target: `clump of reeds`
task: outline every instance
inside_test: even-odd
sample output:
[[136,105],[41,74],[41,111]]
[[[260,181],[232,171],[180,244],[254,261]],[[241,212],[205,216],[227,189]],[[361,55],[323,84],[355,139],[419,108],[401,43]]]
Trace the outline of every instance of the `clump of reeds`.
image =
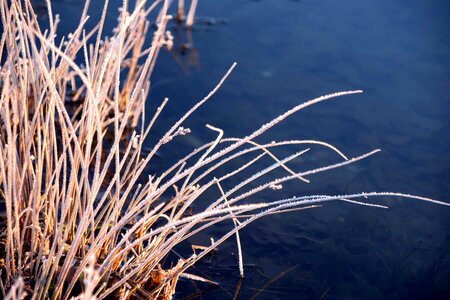
[[[193,151],[157,176],[145,177],[145,170],[161,147],[167,147],[174,138],[191,133],[182,124],[196,109],[209,100],[233,69],[233,65],[212,92],[194,106],[167,131],[148,153],[143,152],[143,143],[168,101],[164,99],[146,127],[144,106],[151,84],[150,78],[160,49],[171,46],[171,35],[165,30],[169,19],[169,1],[158,0],[151,3],[139,0],[131,10],[125,0],[117,26],[110,38],[103,38],[103,29],[108,0],[98,24],[90,31],[85,30],[88,2],[75,31],[66,37],[57,38],[58,17],[53,14],[48,0],[50,29],[42,31],[29,0],[1,1],[1,16],[4,30],[0,43],[1,70],[0,77],[0,193],[6,209],[1,225],[2,235],[0,290],[8,299],[20,299],[26,294],[34,299],[51,298],[103,299],[107,297],[168,299],[173,295],[178,279],[184,277],[194,280],[204,280],[188,272],[190,267],[228,238],[237,236],[240,257],[240,272],[243,277],[242,256],[239,241],[239,230],[257,219],[274,213],[312,208],[328,201],[341,201],[377,207],[383,206],[366,202],[368,196],[401,196],[441,204],[445,203],[421,197],[390,193],[365,193],[341,196],[311,195],[260,203],[243,202],[250,197],[268,189],[281,189],[284,182],[295,179],[308,182],[307,176],[353,163],[374,154],[378,149],[349,159],[341,151],[323,141],[295,140],[259,144],[253,140],[286,118],[308,106],[340,96],[361,93],[357,91],[340,92],[316,98],[295,107],[243,138],[224,138],[223,130],[207,125],[217,135],[213,141]],[[173,262],[169,267],[161,263],[175,247],[203,230],[226,221],[234,223],[233,229],[197,253]],[[311,144],[326,147],[342,159],[334,164],[299,172],[288,167],[289,162],[307,153]],[[265,157],[273,162],[230,189],[222,188],[231,177],[249,170]],[[201,211],[190,212],[191,206],[209,189],[217,189],[221,196],[213,200]],[[285,170],[287,175],[249,189],[250,184],[279,168]],[[291,156],[278,158],[271,150],[288,145],[297,145],[300,150]],[[229,169],[230,163],[244,157],[252,157],[238,168]],[[154,30],[148,19],[149,14],[156,13]],[[214,176],[219,169],[229,171],[224,175]],[[151,42],[146,46],[146,36],[151,36]]]
[[187,16],[185,16],[185,9],[184,11],[185,4],[185,0],[178,0],[178,8],[176,17],[179,22],[184,22],[185,20],[185,25],[188,27],[192,27],[194,23],[194,19],[197,6],[198,2],[198,0],[191,0],[191,3],[188,12]]

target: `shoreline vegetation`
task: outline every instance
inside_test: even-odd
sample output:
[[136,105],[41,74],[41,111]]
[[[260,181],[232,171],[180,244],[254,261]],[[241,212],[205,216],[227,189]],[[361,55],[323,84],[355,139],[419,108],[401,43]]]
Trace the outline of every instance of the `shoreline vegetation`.
[[[236,66],[232,65],[214,89],[188,111],[156,142],[148,153],[142,150],[145,140],[169,100],[164,99],[151,117],[146,116],[145,105],[151,85],[151,77],[160,50],[173,47],[173,38],[167,27],[173,16],[187,27],[193,26],[197,0],[191,1],[185,17],[185,1],[156,0],[152,1],[138,0],[132,7],[124,0],[117,26],[109,38],[102,32],[108,5],[106,0],[101,18],[91,31],[85,28],[89,4],[87,0],[79,22],[72,33],[63,37],[57,34],[59,19],[52,11],[51,1],[47,0],[49,28],[41,28],[30,0],[1,1],[1,14],[3,29],[0,44],[1,67],[0,72],[0,193],[4,211],[0,219],[1,238],[0,243],[0,292],[5,299],[106,299],[172,299],[180,277],[215,284],[211,280],[189,273],[193,265],[228,239],[235,239],[240,277],[245,275],[243,260],[245,249],[241,249],[239,231],[257,219],[277,213],[316,208],[330,201],[341,201],[378,208],[387,208],[371,200],[380,197],[401,197],[449,206],[444,202],[408,194],[385,192],[370,192],[348,195],[306,195],[264,202],[254,202],[251,197],[268,190],[279,191],[285,182],[295,179],[307,184],[309,176],[358,162],[378,152],[374,150],[352,158],[326,142],[311,140],[289,140],[260,144],[254,140],[288,117],[309,106],[343,96],[362,93],[358,90],[339,92],[319,97],[296,106],[242,138],[228,138],[220,128],[206,125],[216,137],[212,141],[196,149],[167,169],[154,176],[147,176],[146,169],[159,150],[170,145],[171,141],[192,133],[183,122],[214,95]],[[175,248],[200,232],[222,223],[234,225],[229,232],[187,257],[181,257],[169,263],[164,261]],[[287,165],[302,155],[313,155],[310,145],[323,147],[338,159],[336,163],[309,170],[293,170]],[[220,194],[201,210],[192,209],[194,203],[212,189]],[[228,179],[247,172],[252,174],[232,188],[224,188]],[[290,156],[279,158],[273,149],[288,146],[299,148]],[[276,169],[284,170],[285,176],[274,178],[266,177]],[[230,162],[246,159],[238,168],[230,168]],[[224,175],[217,176],[216,170],[227,170]],[[254,167],[264,162],[266,167]]]

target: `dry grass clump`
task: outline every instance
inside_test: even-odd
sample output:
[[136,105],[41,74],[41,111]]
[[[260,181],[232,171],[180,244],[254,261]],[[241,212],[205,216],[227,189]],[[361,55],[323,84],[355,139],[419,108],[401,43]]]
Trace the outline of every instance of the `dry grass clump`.
[[[337,149],[325,142],[296,140],[258,144],[253,140],[292,114],[310,105],[344,95],[360,93],[356,91],[342,92],[316,98],[295,107],[243,138],[223,138],[223,130],[207,125],[217,136],[213,141],[197,149],[157,176],[145,177],[145,169],[151,162],[157,151],[177,137],[191,132],[182,124],[191,114],[211,97],[233,69],[233,65],[215,89],[189,111],[165,133],[148,154],[142,152],[144,141],[168,100],[164,100],[146,127],[144,107],[150,87],[150,77],[161,47],[171,47],[172,39],[166,27],[171,17],[168,13],[170,1],[157,0],[151,3],[141,0],[131,9],[125,0],[117,26],[110,38],[102,38],[102,31],[108,0],[99,24],[91,31],[84,30],[89,2],[75,31],[66,37],[57,37],[58,16],[53,16],[49,0],[48,4],[50,29],[42,31],[29,1],[1,1],[1,15],[4,31],[1,38],[0,55],[2,59],[0,82],[0,192],[5,209],[1,227],[1,293],[8,299],[20,299],[26,294],[33,299],[53,298],[102,299],[111,296],[118,298],[148,298],[169,299],[174,293],[178,279],[183,276],[193,280],[204,280],[187,272],[190,267],[228,238],[236,235],[239,246],[239,230],[260,217],[289,210],[317,207],[320,203],[337,200],[378,207],[384,206],[364,202],[368,196],[386,195],[401,196],[442,204],[435,200],[407,195],[386,193],[366,193],[342,196],[315,195],[298,197],[263,203],[250,203],[243,200],[268,189],[281,189],[284,182],[295,179],[307,182],[306,176],[353,163],[374,154],[377,150],[349,159]],[[310,144],[320,145],[339,155],[342,161],[335,164],[300,172],[290,169],[286,164],[307,152],[308,147],[286,158],[277,158],[271,149],[289,145],[306,147]],[[234,223],[233,229],[197,253],[167,265],[162,263],[174,247],[207,228],[226,221]],[[258,171],[229,190],[222,186],[229,178],[249,169],[264,157],[272,160],[272,164]],[[190,213],[191,205],[210,189],[219,190],[222,196],[212,200],[204,210]],[[249,184],[278,168],[284,169],[287,174],[250,189]],[[233,160],[251,156],[248,162],[235,169],[226,169]],[[230,171],[216,178],[213,174],[220,168]],[[155,15],[154,30],[148,20],[150,14]],[[151,36],[151,44],[146,46],[146,36]],[[240,254],[240,271],[243,276],[242,258]]]

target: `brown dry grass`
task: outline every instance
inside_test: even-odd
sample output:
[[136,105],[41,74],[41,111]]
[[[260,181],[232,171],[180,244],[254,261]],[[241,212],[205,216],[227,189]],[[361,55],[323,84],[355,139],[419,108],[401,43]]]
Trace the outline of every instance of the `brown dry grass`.
[[[131,9],[125,1],[116,29],[110,38],[102,38],[107,2],[101,19],[92,31],[84,31],[88,2],[79,23],[72,35],[56,39],[58,20],[53,14],[48,0],[50,28],[42,30],[29,1],[1,1],[1,15],[4,31],[1,38],[0,55],[3,59],[0,72],[0,190],[6,209],[2,222],[1,293],[9,299],[20,299],[26,294],[33,299],[69,299],[103,299],[112,295],[118,298],[148,298],[169,299],[174,293],[178,279],[184,277],[194,280],[204,280],[187,272],[190,267],[228,238],[235,236],[238,244],[240,273],[244,275],[238,231],[259,218],[275,213],[312,208],[328,201],[343,201],[376,207],[384,206],[366,203],[369,196],[401,196],[446,205],[431,199],[395,193],[365,193],[342,196],[312,195],[259,203],[242,201],[267,189],[278,190],[288,180],[308,181],[307,176],[353,163],[374,154],[377,150],[350,159],[333,146],[323,142],[295,140],[258,144],[253,140],[287,117],[313,104],[361,91],[342,92],[316,98],[295,107],[243,138],[223,138],[223,130],[207,125],[217,136],[213,141],[195,150],[156,177],[145,178],[145,169],[160,148],[167,147],[174,138],[191,133],[182,124],[196,109],[209,100],[233,69],[233,65],[214,90],[194,106],[160,138],[148,154],[143,154],[143,143],[168,100],[163,101],[148,125],[144,127],[144,107],[150,87],[150,78],[160,50],[172,44],[171,35],[165,30],[169,19],[169,1],[158,0],[151,3],[141,0]],[[203,230],[224,222],[233,222],[233,229],[198,252],[174,262],[163,270],[162,262],[175,247]],[[287,165],[290,161],[307,153],[310,143],[327,148],[341,158],[341,162],[307,171],[294,171]],[[225,190],[222,184],[235,175],[251,170],[263,157],[273,162],[231,188]],[[204,210],[189,214],[190,207],[209,189],[219,190],[221,196],[212,200]],[[285,158],[278,158],[271,150],[289,145],[300,147],[300,151]],[[248,188],[250,184],[279,168],[286,172],[286,176],[268,180],[256,187]],[[237,159],[252,156],[237,169],[230,169],[229,164]],[[156,30],[151,29],[148,17],[150,13],[156,13]],[[225,169],[229,172],[217,178],[212,175],[217,169]],[[83,56],[84,66],[76,62],[76,56]],[[77,102],[76,109],[71,109],[67,103]],[[192,25],[193,13],[188,16],[188,26]],[[145,38],[151,36],[150,46],[146,47]]]

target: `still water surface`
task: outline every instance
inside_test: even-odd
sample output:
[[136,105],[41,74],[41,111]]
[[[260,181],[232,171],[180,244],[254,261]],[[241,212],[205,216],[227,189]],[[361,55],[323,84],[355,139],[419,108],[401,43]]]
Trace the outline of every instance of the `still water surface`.
[[[346,168],[310,178],[311,184],[292,183],[277,194],[267,195],[273,199],[302,194],[340,194],[367,191],[395,191],[427,196],[450,201],[450,17],[450,6],[446,0],[379,0],[301,0],[226,0],[216,1],[202,0],[198,8],[199,22],[190,33],[172,24],[179,47],[189,40],[192,47],[186,51],[162,52],[155,73],[147,109],[151,111],[167,96],[171,101],[159,124],[161,133],[190,107],[210,91],[233,62],[238,62],[238,66],[230,78],[213,99],[187,122],[194,134],[161,152],[162,160],[153,167],[155,173],[167,162],[214,137],[203,125],[207,123],[224,129],[226,136],[244,136],[296,104],[326,93],[351,89],[363,89],[366,93],[316,105],[295,115],[266,134],[265,140],[300,139],[319,139],[333,144],[351,157],[379,147],[382,152],[365,161]],[[314,210],[270,217],[254,224],[242,231],[246,276],[237,295],[239,299],[351,299],[449,299],[450,287],[450,209],[409,200],[381,199],[390,209],[382,210],[336,203]],[[233,299],[239,284],[234,242],[230,241],[192,271],[220,282],[222,287],[209,290],[200,296],[205,299]],[[55,1],[53,9],[62,15],[61,32],[70,32],[81,11],[82,1]],[[208,288],[200,284],[181,282],[178,299]],[[311,165],[332,162],[336,157],[313,148],[310,159]],[[107,29],[114,27],[119,1],[113,1],[107,20]],[[227,228],[219,228],[191,242],[206,245],[210,236],[216,236]],[[103,1],[93,1],[91,19],[99,20]],[[300,171],[304,166],[299,161],[291,166]],[[288,149],[285,154],[300,150]]]

